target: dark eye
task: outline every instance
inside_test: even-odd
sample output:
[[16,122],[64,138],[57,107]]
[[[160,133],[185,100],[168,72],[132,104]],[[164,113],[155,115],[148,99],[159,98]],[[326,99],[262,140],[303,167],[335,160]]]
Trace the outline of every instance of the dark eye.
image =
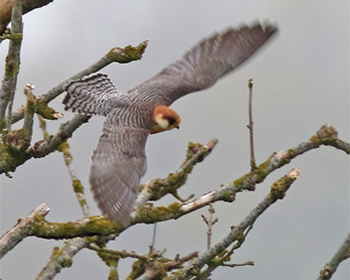
[[176,122],[177,121],[173,118],[167,118],[168,121],[170,126],[174,125]]

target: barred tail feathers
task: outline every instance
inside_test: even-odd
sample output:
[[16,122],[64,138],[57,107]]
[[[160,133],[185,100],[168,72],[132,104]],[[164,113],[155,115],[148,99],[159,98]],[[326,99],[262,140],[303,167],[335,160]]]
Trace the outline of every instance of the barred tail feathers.
[[64,109],[83,114],[92,115],[99,115],[106,116],[110,112],[111,108],[111,100],[118,96],[120,93],[119,91],[113,84],[106,74],[98,73],[94,73],[79,80],[71,81],[65,88],[66,94],[63,100],[63,104],[65,105]]

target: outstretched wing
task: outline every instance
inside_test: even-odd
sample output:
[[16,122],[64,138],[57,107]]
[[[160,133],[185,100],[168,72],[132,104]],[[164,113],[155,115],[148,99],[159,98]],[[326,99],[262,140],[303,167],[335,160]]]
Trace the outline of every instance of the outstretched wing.
[[118,99],[118,97],[122,95],[114,85],[111,81],[106,74],[94,73],[79,80],[72,81],[64,88],[67,93],[63,101],[66,110],[70,109],[74,112],[91,115],[99,115],[106,116],[110,111],[112,106]]
[[216,33],[212,37],[205,39],[188,52],[179,60],[168,66],[155,76],[149,80],[141,84],[129,92],[141,93],[145,92],[152,94],[160,95],[168,106],[177,99],[189,93],[205,89],[214,84],[217,80],[237,67],[250,57],[263,44],[278,30],[273,26],[268,24],[264,26],[257,23],[251,26],[242,26],[237,29],[230,28],[220,34]]
[[109,117],[104,124],[103,132],[99,140],[97,147],[92,156],[92,162],[90,172],[90,185],[96,201],[101,211],[112,221],[118,224],[127,225],[129,221],[129,216],[133,205],[137,198],[140,179],[144,174],[146,170],[145,144],[150,130],[131,127],[125,127],[111,122]]

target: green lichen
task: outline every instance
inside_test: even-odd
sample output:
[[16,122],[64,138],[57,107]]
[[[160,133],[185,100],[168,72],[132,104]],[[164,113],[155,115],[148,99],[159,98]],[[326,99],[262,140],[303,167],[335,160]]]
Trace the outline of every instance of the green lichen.
[[60,258],[60,262],[58,263],[60,263],[62,267],[71,267],[73,263],[73,262],[72,258],[67,255],[66,255],[62,258]]
[[62,143],[58,146],[57,150],[60,152],[65,153],[68,151],[69,151],[69,147],[70,147],[68,142],[66,141]]
[[246,180],[251,177],[251,173],[248,173],[244,175],[239,178],[237,178],[237,179],[233,181],[233,185],[236,186],[243,186],[244,182],[248,181]]
[[1,119],[0,122],[0,130],[2,135],[4,132],[4,128],[5,130],[6,126],[7,123],[5,119]]
[[141,59],[144,48],[136,47],[134,47],[130,45],[129,45],[124,48],[125,55],[131,57],[132,59],[137,60]]
[[22,129],[14,130],[10,132],[2,135],[0,146],[0,161],[1,169],[5,171],[15,171],[16,167],[20,165],[30,158],[30,155],[26,151],[30,144],[30,139],[28,139]]
[[82,185],[80,180],[78,179],[74,179],[72,182],[74,192],[77,193],[84,193],[84,187]]
[[293,150],[295,149],[288,149],[289,159],[289,161],[297,156],[297,153]]
[[122,63],[127,63],[134,60],[138,60],[142,58],[142,54],[143,54],[148,44],[144,42],[139,45],[140,46],[134,47],[130,45],[126,46],[124,49],[120,48],[114,48],[109,51],[106,55],[107,58],[115,62]]
[[245,235],[244,235],[243,231],[238,231],[235,235],[233,239],[239,242],[239,243],[243,243],[245,239]]
[[8,35],[8,39],[12,40],[15,43],[21,43],[21,42],[23,38],[23,34],[21,33],[12,33]]
[[127,276],[126,280],[133,280],[139,277],[140,276],[144,273],[146,267],[146,263],[140,260],[138,260],[134,262],[132,266],[132,270],[128,277]]
[[81,199],[79,200],[79,204],[81,207],[85,207],[87,204],[87,203],[86,199]]
[[267,175],[269,174],[268,167],[271,162],[271,156],[270,158],[266,160],[266,161],[262,163],[258,166],[257,166],[256,170],[253,171],[258,177],[256,181],[258,183],[263,182]]
[[153,259],[151,255],[150,258],[147,262],[140,260],[135,261],[132,266],[132,270],[128,277],[125,279],[130,280],[136,279],[139,277],[143,274],[147,268],[151,268],[154,271],[158,271],[157,275],[153,276],[152,279],[156,280],[160,280],[164,279],[167,275],[166,269],[167,265],[163,264],[170,261],[170,260],[165,258],[161,258]]
[[58,247],[54,247],[50,259],[53,260],[57,260],[61,267],[58,267],[59,271],[61,268],[62,267],[70,267],[73,263],[73,261],[71,257],[67,255],[63,255],[63,251]]
[[153,200],[157,200],[161,198],[162,197],[162,193],[161,190],[164,185],[161,181],[163,180],[159,179],[156,179],[154,180],[153,180],[152,184],[148,189],[151,194],[152,194],[152,198]]
[[187,178],[188,177],[183,174],[173,173],[171,175],[170,173],[167,180],[169,185],[172,186],[176,187],[177,186],[181,186],[185,184]]
[[120,257],[118,254],[108,251],[100,250],[97,253],[100,258],[105,262],[107,266],[112,267],[110,266],[115,266],[115,268],[118,264]]
[[90,217],[88,223],[82,224],[72,222],[62,223],[53,223],[46,221],[43,216],[37,215],[29,225],[28,230],[28,234],[32,236],[38,236],[38,237],[58,239],[65,238],[70,238],[79,236],[96,235],[100,235],[105,236],[110,234],[119,232],[122,228],[115,225],[111,223],[108,219],[99,217]]
[[102,218],[99,216],[94,216],[96,217],[91,217],[89,218],[90,220],[86,226],[86,230],[93,232],[95,231],[100,232],[100,235],[106,235],[120,231],[123,228],[119,226],[115,224],[114,224],[107,219],[106,218]]
[[139,219],[141,222],[148,223],[153,223],[159,221],[168,219],[173,217],[177,217],[178,215],[182,213],[181,207],[181,203],[174,202],[167,207],[161,206],[150,209],[149,209],[145,206],[142,207],[137,210],[138,216],[139,214]]
[[19,72],[20,63],[19,61],[12,57],[11,58],[7,60],[7,62],[5,66],[5,77],[10,79],[16,76]]
[[309,140],[313,143],[316,144],[320,144],[321,142],[319,138],[318,139],[317,135],[313,135]]
[[[213,258],[208,262],[208,266],[211,267],[216,267],[224,265],[225,261],[224,259],[218,256],[217,256]],[[228,250],[224,250],[225,253]]]
[[222,200],[228,202],[233,202],[235,199],[235,194],[236,196],[235,192],[230,191],[232,190],[227,190],[223,193],[222,198]]
[[35,102],[31,101],[33,100],[28,100],[26,104],[26,107],[25,108],[27,112],[28,113],[32,115],[35,113]]
[[41,116],[45,119],[52,120],[56,120],[58,119],[60,114],[59,114],[52,108],[47,105],[48,104],[44,102],[39,99],[36,99],[35,106],[35,113],[36,113]]
[[116,268],[111,268],[110,271],[108,278],[108,280],[119,280],[119,277],[118,272]]
[[285,189],[283,185],[278,181],[271,186],[270,194],[272,198],[276,200],[279,199],[283,199],[285,195]]
[[[153,180],[150,185],[149,184],[148,190],[152,195],[152,200],[157,200],[161,198],[165,195],[169,193],[174,194],[176,194],[176,189],[185,184],[187,178],[186,173],[170,173],[167,179],[162,179],[158,178]],[[141,185],[138,191],[142,191],[145,185]]]
[[271,186],[270,194],[272,198],[276,200],[279,199],[283,199],[285,195],[286,192],[295,179],[289,176],[284,176],[277,181]]

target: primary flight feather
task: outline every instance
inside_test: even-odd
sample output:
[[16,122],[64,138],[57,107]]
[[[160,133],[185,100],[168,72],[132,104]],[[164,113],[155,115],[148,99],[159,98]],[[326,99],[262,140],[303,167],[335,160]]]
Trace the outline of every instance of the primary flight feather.
[[157,133],[179,127],[180,117],[175,111],[168,107],[175,101],[186,94],[202,90],[211,86],[219,79],[236,68],[246,60],[276,32],[276,28],[269,24],[263,25],[256,23],[251,26],[242,26],[236,29],[230,28],[221,33],[216,33],[195,46],[180,59],[164,68],[161,72],[126,93],[120,92],[105,74],[98,73],[92,74],[79,80],[70,82],[65,89],[67,93],[63,101],[66,110],[70,109],[81,114],[106,116],[106,120],[96,148],[93,153],[89,180],[94,197],[101,211],[113,222],[126,226],[130,220],[130,213],[137,197],[140,180],[146,170],[145,146],[149,134]]

